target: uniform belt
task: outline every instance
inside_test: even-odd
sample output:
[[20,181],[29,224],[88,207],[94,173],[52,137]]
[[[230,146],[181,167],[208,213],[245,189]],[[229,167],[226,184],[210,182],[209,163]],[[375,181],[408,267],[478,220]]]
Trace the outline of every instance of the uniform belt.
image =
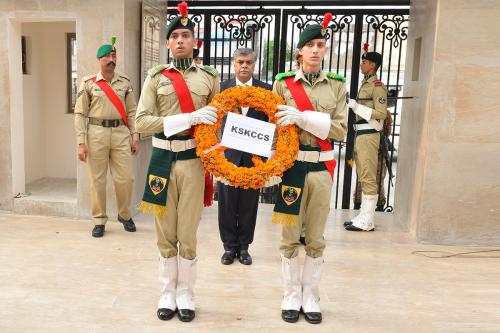
[[319,151],[305,151],[299,150],[296,160],[301,161],[315,163],[333,160],[334,158],[334,152],[333,150],[327,151],[317,152]]
[[155,137],[152,138],[152,143],[153,147],[154,147],[174,152],[180,152],[195,148],[197,146],[195,141],[194,139],[182,140],[165,140]]
[[354,124],[354,127],[356,131],[363,130],[375,130],[375,128],[369,124],[368,123],[364,123],[362,124]]
[[122,125],[124,125],[124,123],[122,119],[105,119],[89,118],[89,123],[93,125],[96,125],[104,127],[118,127]]

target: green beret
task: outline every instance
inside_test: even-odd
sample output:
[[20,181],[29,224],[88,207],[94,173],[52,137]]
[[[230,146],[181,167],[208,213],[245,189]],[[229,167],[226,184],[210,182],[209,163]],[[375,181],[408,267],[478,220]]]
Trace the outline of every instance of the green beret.
[[325,13],[324,15],[322,24],[313,24],[306,27],[302,32],[299,37],[297,48],[299,49],[303,47],[306,43],[314,39],[322,38],[326,40],[326,30],[329,24],[333,17],[333,13]]
[[97,52],[97,58],[99,58],[103,57],[112,52],[116,52],[116,49],[114,45],[116,42],[116,38],[117,37],[113,36],[111,38],[111,44],[104,44],[100,46]]
[[173,31],[177,29],[188,29],[194,33],[194,31],[195,25],[193,21],[186,17],[182,17],[178,16],[171,21],[167,28],[166,39],[169,39],[170,36]]
[[376,52],[367,52],[361,56],[363,60],[368,60],[373,62],[376,63],[377,66],[380,66],[382,62],[382,56],[380,53]]
[[97,58],[100,58],[105,56],[113,51],[116,52],[116,48],[110,44],[105,44],[101,46],[100,46],[97,52]]
[[315,25],[310,25],[306,27],[300,35],[299,38],[297,46],[298,49],[302,48],[305,44],[311,40],[321,38],[326,39],[326,35],[322,26],[318,24],[313,24]]
[[184,1],[178,4],[177,9],[180,15],[174,18],[167,27],[166,39],[168,39],[173,31],[177,29],[187,29],[191,30],[194,35],[194,30],[195,26],[194,22],[188,18],[188,4]]

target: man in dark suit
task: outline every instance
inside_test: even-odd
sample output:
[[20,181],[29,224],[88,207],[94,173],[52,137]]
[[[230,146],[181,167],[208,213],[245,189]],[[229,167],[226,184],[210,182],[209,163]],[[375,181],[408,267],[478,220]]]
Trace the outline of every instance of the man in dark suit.
[[[219,182],[218,210],[219,228],[221,239],[223,243],[225,251],[221,259],[222,264],[226,265],[233,264],[235,257],[239,258],[240,263],[247,265],[252,265],[252,258],[248,251],[249,245],[253,240],[257,214],[259,194],[259,190],[236,188]],[[233,55],[233,62],[235,78],[225,81],[221,83],[221,91],[237,86],[254,86],[272,90],[272,86],[268,84],[253,78],[256,59],[255,53],[250,48],[240,48],[235,51]],[[225,154],[226,158],[232,163],[241,167],[252,167],[251,154],[232,149],[226,149]],[[264,113],[252,108],[244,108],[240,108],[241,114],[259,120],[268,121],[267,117]]]

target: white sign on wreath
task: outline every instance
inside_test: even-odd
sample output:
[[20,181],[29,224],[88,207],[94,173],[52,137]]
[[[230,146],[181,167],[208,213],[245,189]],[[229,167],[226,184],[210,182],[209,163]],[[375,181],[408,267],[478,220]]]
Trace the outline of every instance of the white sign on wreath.
[[265,157],[270,157],[272,146],[274,133],[276,128],[275,124],[258,120],[231,112],[228,113],[222,138],[221,145],[230,148],[246,152]]

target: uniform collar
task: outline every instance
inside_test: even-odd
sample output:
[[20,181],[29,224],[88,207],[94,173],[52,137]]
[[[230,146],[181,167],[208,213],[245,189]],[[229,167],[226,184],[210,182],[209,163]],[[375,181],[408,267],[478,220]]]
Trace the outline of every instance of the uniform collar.
[[369,76],[364,78],[363,81],[364,82],[372,82],[376,80],[377,80],[377,75],[375,74],[373,74]]
[[[186,71],[192,68],[199,69],[203,68],[203,65],[198,64],[193,60],[190,66],[184,70]],[[179,71],[174,65],[173,63],[170,63],[167,68],[167,70],[175,69],[175,70]]]
[[[98,81],[102,80],[106,81],[101,72],[98,72],[96,76],[96,81]],[[114,72],[114,75],[110,83],[114,83],[117,79],[118,81],[120,77],[117,73],[118,72]]]
[[[294,72],[296,73],[295,76],[294,82],[299,81],[297,80],[301,79],[311,85],[307,79],[305,77],[302,68],[301,68]],[[316,79],[315,84],[318,82],[320,82],[326,79],[326,77],[325,73],[321,70],[320,69],[320,74],[318,78]]]

